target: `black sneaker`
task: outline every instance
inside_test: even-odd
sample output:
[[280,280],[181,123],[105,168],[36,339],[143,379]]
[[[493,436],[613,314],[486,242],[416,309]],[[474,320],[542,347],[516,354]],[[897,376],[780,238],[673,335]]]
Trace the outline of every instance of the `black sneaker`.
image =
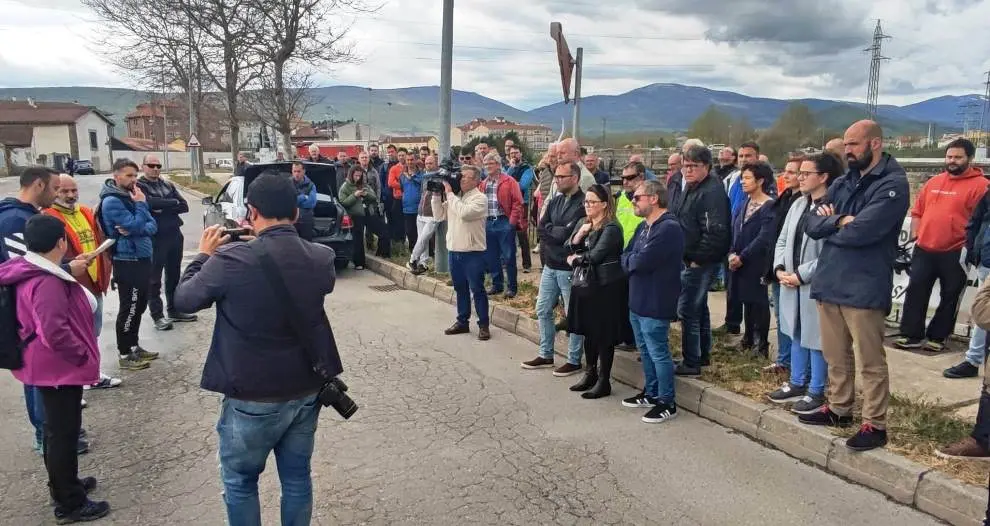
[[954,379],[978,377],[979,373],[979,368],[967,361],[965,361],[943,371],[943,376],[947,378]]
[[646,395],[644,391],[634,396],[623,400],[622,401],[622,406],[629,408],[652,408],[656,406],[658,402],[657,400]]
[[908,350],[913,349],[920,349],[923,345],[923,341],[920,339],[905,337],[900,337],[895,340],[894,345],[896,348]]
[[505,299],[511,299],[515,297],[516,297],[517,293],[518,292],[512,291],[506,291],[503,297]]
[[653,424],[662,423],[677,416],[677,412],[676,405],[672,403],[661,402],[645,414],[641,419],[643,422]]
[[772,402],[780,404],[785,403],[799,401],[806,393],[808,388],[804,387],[795,386],[789,383],[783,383],[782,387],[768,394],[768,399]]
[[150,362],[139,359],[134,353],[127,353],[129,354],[121,355],[118,361],[118,365],[120,369],[134,371],[146,369],[150,366]]
[[168,319],[163,317],[154,320],[154,325],[157,330],[161,331],[165,331],[173,329],[173,323]]
[[552,374],[556,377],[567,377],[579,373],[582,369],[580,365],[576,365],[569,363],[565,363],[565,364],[555,369]]
[[503,292],[503,291],[499,289],[491,288],[493,289],[490,289],[486,292],[488,296],[492,296],[500,294],[504,293]]
[[175,312],[168,315],[168,319],[173,322],[194,322],[198,320],[198,316],[194,314],[188,314]]
[[852,425],[852,417],[848,415],[844,416],[840,416],[833,412],[828,405],[824,405],[817,411],[808,415],[803,414],[798,417],[799,422],[803,424],[834,427],[848,427]]
[[848,448],[854,451],[867,451],[885,446],[888,440],[886,430],[877,428],[869,423],[863,423],[859,430],[854,436],[847,440],[846,444]]
[[729,334],[736,335],[741,334],[741,328],[737,326],[723,325],[717,328],[711,330],[713,336],[724,336]]
[[74,510],[67,510],[63,508],[56,507],[54,514],[56,518],[56,523],[60,525],[69,524],[77,522],[86,522],[96,520],[106,516],[110,511],[110,507],[108,503],[104,501],[96,502],[92,501],[87,498],[82,505]]
[[810,394],[803,397],[791,407],[791,411],[796,414],[803,415],[809,415],[821,410],[826,403],[826,398],[822,395],[810,395]]
[[701,371],[700,367],[690,367],[685,365],[683,363],[676,365],[675,372],[675,376],[681,376],[696,377],[701,375]]
[[521,368],[531,370],[547,368],[552,368],[554,365],[554,360],[550,358],[537,357],[537,358],[521,363]]
[[[96,477],[84,477],[79,480],[84,490],[87,495],[93,491],[97,487],[98,483]],[[49,506],[56,506],[56,503],[51,496],[49,499]]]

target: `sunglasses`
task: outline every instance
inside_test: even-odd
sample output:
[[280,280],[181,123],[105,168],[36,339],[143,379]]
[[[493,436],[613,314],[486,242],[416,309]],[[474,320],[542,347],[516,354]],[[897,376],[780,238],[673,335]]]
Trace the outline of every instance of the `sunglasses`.
[[159,169],[163,166],[160,164],[145,164],[148,168]]
[[642,194],[640,195],[634,195],[632,199],[634,202],[638,202],[640,199],[650,197],[650,195],[646,194]]

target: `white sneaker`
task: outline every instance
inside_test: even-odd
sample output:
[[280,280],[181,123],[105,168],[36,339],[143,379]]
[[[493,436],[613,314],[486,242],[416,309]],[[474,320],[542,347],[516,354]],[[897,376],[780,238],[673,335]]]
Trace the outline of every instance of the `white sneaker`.
[[81,399],[81,408],[84,409],[88,406],[88,404],[85,399]]
[[100,377],[100,381],[90,386],[84,386],[84,390],[95,389],[105,389],[116,388],[122,384],[122,380],[118,378],[111,377],[102,373],[101,373]]

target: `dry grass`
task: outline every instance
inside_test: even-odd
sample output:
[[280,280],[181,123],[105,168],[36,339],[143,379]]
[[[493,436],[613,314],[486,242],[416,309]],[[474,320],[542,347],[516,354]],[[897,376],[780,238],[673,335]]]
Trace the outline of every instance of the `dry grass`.
[[173,182],[181,186],[195,190],[214,197],[219,191],[222,186],[213,179],[209,177],[204,178],[194,183],[189,175],[172,175],[168,178]]

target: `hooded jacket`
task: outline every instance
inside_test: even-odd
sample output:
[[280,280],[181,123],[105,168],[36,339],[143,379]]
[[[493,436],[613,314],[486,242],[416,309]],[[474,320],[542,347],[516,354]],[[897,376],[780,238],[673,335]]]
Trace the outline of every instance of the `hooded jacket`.
[[318,200],[316,186],[307,176],[303,175],[302,179],[297,181],[293,178],[293,183],[297,191],[297,205],[299,209],[299,221],[313,221],[315,208]]
[[912,221],[918,222],[916,245],[928,252],[949,252],[961,249],[966,243],[966,227],[968,222],[987,189],[987,182],[981,169],[972,166],[959,175],[952,175],[947,172],[942,172],[925,183],[916,199],[914,207],[911,212]]
[[[906,172],[892,156],[884,152],[877,165],[868,173],[862,174],[859,170],[851,169],[830,186],[827,196],[827,203],[833,205],[834,215],[828,216],[809,215],[805,229],[810,239],[825,240],[818,259],[815,278],[811,285],[811,298],[822,302],[849,307],[890,312],[893,283],[893,267],[901,227],[909,206],[910,192]],[[845,226],[840,227],[839,223],[845,215],[855,218]]]
[[22,341],[27,342],[23,352],[24,364],[21,369],[13,371],[13,376],[26,385],[46,387],[91,385],[99,381],[100,353],[95,333],[93,318],[97,305],[95,297],[59,266],[34,253],[26,252],[23,256],[0,264],[0,285],[15,287],[19,333]]
[[28,219],[40,211],[32,204],[23,202],[16,198],[10,197],[0,201],[0,261],[6,261],[14,256],[23,255],[26,251],[23,237],[24,227]]
[[189,213],[189,206],[185,199],[171,182],[161,178],[155,180],[142,176],[136,182],[146,196],[147,203],[157,224],[158,230],[155,236],[168,236],[181,235],[180,227],[184,224],[179,214]]
[[403,214],[411,215],[418,214],[418,211],[422,193],[424,174],[422,171],[417,171],[413,174],[403,173],[399,175],[399,181],[402,191],[401,197]]
[[[117,239],[113,249],[113,260],[134,260],[151,258],[153,254],[153,237],[157,232],[157,224],[150,211],[147,202],[135,202],[129,193],[117,186],[113,179],[107,179],[100,193],[100,204],[96,213],[101,227],[108,237]],[[123,229],[127,234],[122,234],[117,228]]]
[[683,267],[685,237],[676,215],[666,211],[652,225],[642,222],[636,227],[636,231],[621,257],[622,266],[629,278],[629,310],[639,316],[655,319],[666,320],[676,319],[678,299],[681,291],[681,271]]

